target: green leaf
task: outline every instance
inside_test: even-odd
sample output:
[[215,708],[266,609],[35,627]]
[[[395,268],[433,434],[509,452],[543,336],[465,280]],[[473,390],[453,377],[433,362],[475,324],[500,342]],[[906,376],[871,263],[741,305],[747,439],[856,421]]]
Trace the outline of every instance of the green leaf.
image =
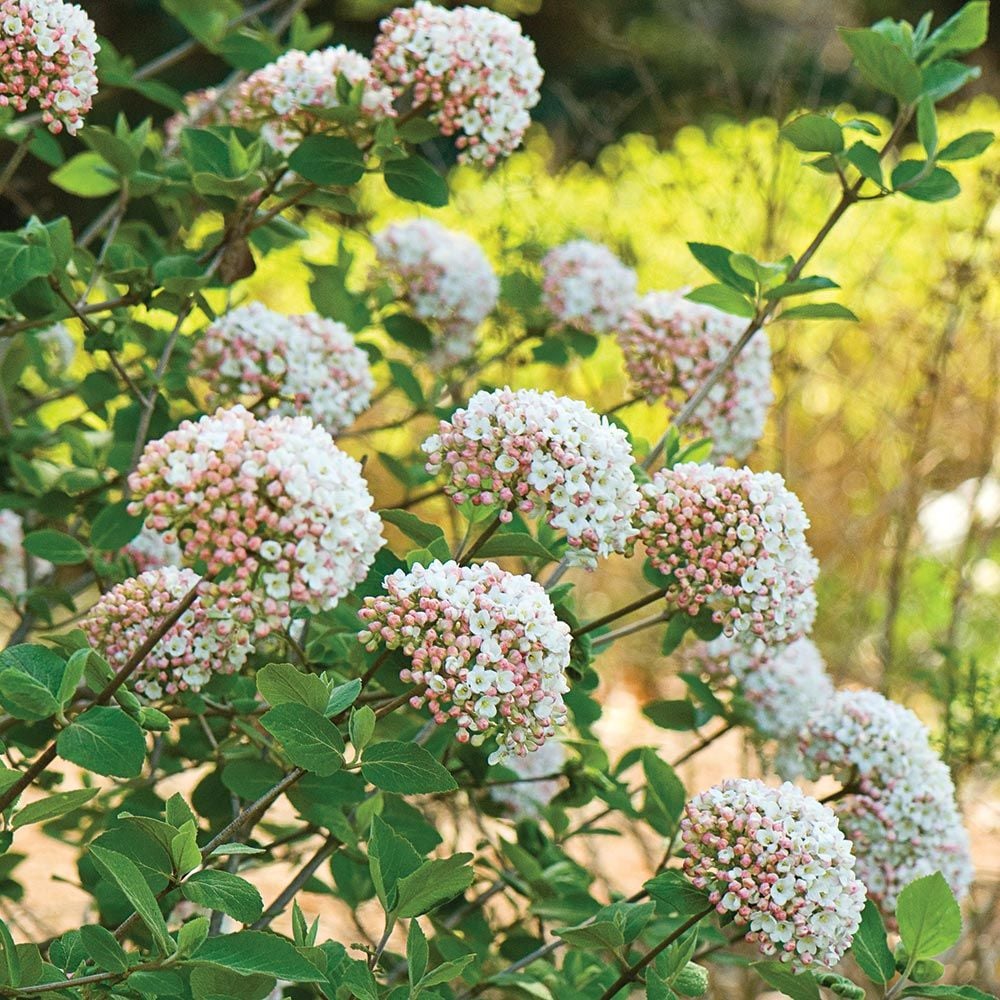
[[300,704],[286,703],[272,708],[260,720],[262,726],[281,742],[287,756],[292,763],[322,777],[328,777],[340,769],[345,761],[342,755],[344,744],[337,727],[319,712]]
[[939,871],[914,881],[900,891],[896,911],[900,937],[912,959],[933,958],[954,945],[961,935],[962,925],[961,911],[946,881]]
[[322,186],[349,186],[357,183],[364,176],[365,166],[363,153],[350,140],[340,137],[324,135],[307,136],[288,158],[289,166],[305,179]]
[[99,924],[84,924],[79,931],[81,944],[88,955],[100,969],[111,972],[119,973],[127,971],[129,967],[129,961],[125,951],[111,932]]
[[901,997],[924,998],[926,1000],[998,1000],[995,994],[985,992],[972,985],[937,985],[933,986],[921,986],[909,987],[902,992]]
[[90,541],[95,548],[106,551],[116,550],[126,545],[138,535],[142,527],[144,519],[142,515],[134,516],[127,513],[128,501],[123,500],[105,508],[94,520],[91,527]]
[[376,722],[375,712],[368,706],[362,706],[352,712],[349,723],[350,740],[356,751],[360,752],[370,742],[375,730]]
[[396,313],[385,317],[382,321],[383,327],[393,340],[415,350],[425,352],[430,351],[433,346],[433,337],[431,332],[425,324],[404,313]]
[[888,946],[885,928],[877,907],[872,900],[866,900],[860,926],[852,942],[851,950],[858,965],[869,979],[876,983],[884,984],[890,981],[896,973],[893,956]]
[[730,263],[732,251],[720,245],[692,242],[688,242],[688,248],[697,261],[722,283],[738,291],[752,294],[754,290],[753,283],[735,272]]
[[646,882],[643,887],[656,904],[657,912],[665,916],[676,914],[683,916],[690,916],[707,910],[710,904],[707,893],[698,889],[676,869],[667,869]]
[[361,773],[368,782],[386,791],[404,794],[417,794],[452,791],[458,787],[452,774],[424,748],[415,744],[396,741],[384,741],[367,746],[362,761]]
[[892,95],[902,104],[907,105],[915,101],[921,92],[921,74],[916,62],[906,53],[880,32],[869,29],[853,29],[839,28],[839,34],[851,51],[862,77],[875,88]]
[[434,207],[442,207],[448,203],[449,193],[446,181],[422,158],[412,156],[401,160],[391,160],[384,165],[384,181],[391,192],[404,199],[421,203]]
[[923,174],[926,168],[922,161],[904,160],[897,164],[892,173],[893,188],[906,196],[918,201],[935,202],[951,199],[960,192],[960,185],[953,175],[946,169],[937,167],[933,169],[914,184],[915,177]]
[[323,714],[330,717],[339,715],[354,704],[361,691],[361,680],[357,678],[333,688]]
[[57,750],[61,758],[98,774],[122,778],[137,778],[142,770],[146,753],[146,740],[141,726],[119,707],[96,706],[87,710],[60,732],[57,741]]
[[510,532],[493,536],[476,550],[475,559],[490,559],[507,556],[517,556],[527,558],[538,558],[550,561],[554,558],[552,553],[528,533]]
[[956,14],[941,25],[930,35],[921,54],[923,58],[933,62],[950,55],[960,55],[975,50],[984,44],[987,38],[989,23],[989,0],[973,0],[964,5]]
[[434,859],[423,863],[415,872],[399,880],[397,912],[403,917],[415,917],[425,913],[463,892],[472,884],[474,873],[468,862],[473,859],[473,854],[464,853],[445,859]]
[[127,856],[92,843],[89,855],[103,877],[111,880],[122,892],[150,931],[156,944],[166,956],[174,953],[174,945],[154,894],[136,865]]
[[422,989],[449,982],[458,977],[468,965],[477,959],[477,955],[474,953],[464,955],[459,958],[442,964],[423,976],[419,983]]
[[38,721],[51,717],[61,708],[61,704],[46,685],[29,674],[18,669],[14,668],[0,671],[0,703],[14,718],[29,721]]
[[14,815],[11,826],[15,830],[25,826],[55,818],[81,806],[90,800],[98,793],[99,789],[79,789],[71,791],[53,794],[28,804]]
[[938,161],[950,161],[974,158],[984,152],[992,143],[995,137],[994,133],[982,130],[969,132],[950,142],[940,150],[937,157]]
[[22,981],[22,970],[17,948],[6,922],[0,919],[0,948],[3,958],[3,967],[6,972],[6,983],[12,986],[19,986]]
[[671,766],[657,756],[655,752],[647,749],[642,751],[641,760],[646,782],[643,816],[656,831],[667,838],[674,837],[686,799],[686,792],[682,783]]
[[326,978],[322,972],[310,962],[286,939],[261,931],[241,931],[234,934],[221,935],[209,938],[193,956],[196,961],[213,963],[243,974],[259,973],[300,983],[321,982]]
[[398,899],[397,885],[402,878],[415,872],[422,863],[421,856],[405,837],[397,833],[376,814],[372,820],[368,843],[369,868],[377,895],[387,913],[395,912]]
[[56,265],[48,232],[34,219],[22,231],[0,233],[0,298],[7,298],[17,292],[34,279],[48,275],[52,272]]
[[187,957],[193,954],[202,945],[209,935],[210,929],[210,922],[208,918],[203,916],[197,916],[181,926],[177,933],[177,954],[182,957]]
[[413,118],[399,125],[396,131],[398,136],[405,141],[411,143],[421,143],[434,138],[440,134],[440,129],[435,123],[423,118]]
[[80,134],[80,138],[83,143],[98,154],[120,174],[127,177],[137,170],[139,163],[139,156],[130,143],[114,134],[107,129],[96,126],[87,126]]
[[[661,645],[661,652],[665,655],[670,655],[679,647],[692,623],[692,618],[684,612],[680,612],[673,615],[667,625]],[[659,579],[657,583],[663,583]]]
[[708,305],[730,314],[746,318],[753,318],[755,311],[753,303],[744,295],[725,285],[718,284],[699,287],[686,294],[684,298],[697,303]]
[[397,361],[389,361],[388,365],[393,380],[393,384],[402,390],[409,400],[419,407],[424,405],[425,397],[419,381],[410,366]]
[[68,535],[54,530],[39,530],[25,536],[23,546],[31,554],[57,565],[75,565],[85,562],[87,558],[86,550],[80,542]]
[[917,121],[918,137],[925,150],[928,159],[934,159],[938,146],[938,136],[936,115],[933,102],[929,97],[925,96],[919,100],[917,108]]
[[692,702],[686,699],[669,699],[649,702],[643,709],[643,714],[661,728],[679,731],[689,731],[697,728],[698,723],[696,707]]
[[982,71],[976,66],[970,66],[951,60],[943,60],[925,68],[922,75],[922,92],[937,103],[961,89],[967,83],[980,77]]
[[797,974],[792,973],[786,964],[776,961],[751,963],[751,966],[767,984],[793,1000],[820,1000],[821,996],[815,979],[808,971]]
[[406,950],[408,978],[412,989],[426,973],[429,957],[429,950],[426,937],[419,925],[419,921],[415,919],[411,921],[408,931]]
[[444,532],[439,526],[424,521],[409,511],[400,509],[379,510],[379,517],[385,522],[393,525],[397,528],[407,537],[423,548],[429,547],[436,540],[444,537]]
[[849,308],[837,303],[809,303],[802,305],[796,306],[782,310],[777,319],[841,319],[857,322],[858,318]]
[[858,141],[847,151],[847,157],[851,164],[866,178],[882,188],[884,187],[882,168],[878,151],[862,141]]
[[257,920],[263,912],[263,901],[257,888],[236,875],[224,870],[215,869],[196,872],[181,885],[181,894],[192,902],[223,913],[244,924]]
[[838,284],[831,279],[823,276],[808,276],[794,281],[785,283],[764,292],[764,298],[768,300],[777,300],[793,296],[810,293],[816,291],[840,288]]
[[303,705],[325,715],[332,714],[326,711],[329,695],[328,687],[317,675],[305,673],[289,663],[270,663],[257,672],[256,679],[258,691],[271,707],[289,703]]
[[808,113],[795,118],[781,129],[780,134],[797,148],[806,152],[822,152],[837,153],[843,150],[844,146],[843,132],[841,126],[829,116],[813,113]]
[[570,946],[591,949],[604,949],[614,951],[624,945],[625,941],[621,928],[610,920],[600,920],[590,923],[554,931],[555,935],[565,940]]
[[214,0],[210,3],[206,3],[202,0],[163,0],[162,5],[164,10],[176,17],[191,34],[211,50],[227,36],[230,22],[241,14],[241,7],[232,0]]
[[90,151],[77,154],[49,175],[49,182],[70,194],[85,198],[95,198],[104,197],[119,190],[120,184],[113,171],[98,153]]

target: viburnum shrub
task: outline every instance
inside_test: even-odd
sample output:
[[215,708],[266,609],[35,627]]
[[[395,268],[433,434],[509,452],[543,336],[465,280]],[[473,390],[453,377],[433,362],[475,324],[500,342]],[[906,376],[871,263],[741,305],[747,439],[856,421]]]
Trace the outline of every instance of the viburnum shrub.
[[[194,38],[142,69],[101,39],[83,8],[54,0],[0,2],[0,129],[10,147],[0,189],[11,193],[28,155],[81,203],[77,222],[37,215],[0,237],[0,622],[9,641],[0,656],[0,903],[59,893],[68,877],[91,901],[47,937],[29,920],[0,920],[0,996],[471,1000],[478,996],[607,999],[642,989],[655,1000],[704,995],[733,963],[749,964],[767,988],[790,997],[988,997],[976,985],[932,985],[947,972],[936,959],[959,940],[972,860],[951,777],[917,715],[873,691],[838,690],[809,634],[821,608],[804,504],[778,472],[741,465],[762,435],[771,400],[770,323],[854,318],[846,305],[812,298],[838,286],[810,268],[817,250],[851,208],[896,195],[934,203],[960,192],[949,164],[981,154],[992,137],[981,131],[939,141],[935,105],[976,75],[960,58],[984,43],[988,5],[973,1],[940,26],[887,21],[841,34],[864,80],[898,105],[889,135],[864,118],[806,111],[780,130],[840,192],[807,248],[772,261],[702,241],[688,244],[713,281],[691,290],[641,289],[630,263],[571,227],[512,261],[426,215],[450,200],[439,164],[457,156],[467,171],[498,169],[522,141],[543,80],[533,44],[514,20],[488,9],[419,2],[388,14],[368,55],[337,44],[293,2],[240,6],[163,0]],[[648,720],[691,739],[675,762],[642,745],[613,762],[601,741],[600,660],[622,635],[660,629],[663,673],[676,667],[688,696],[646,704]],[[686,790],[674,768],[738,727],[760,751],[758,773]],[[584,372],[596,349],[618,351],[635,399],[576,398],[561,366]],[[215,86],[184,96],[151,75],[200,44],[233,66]],[[37,824],[79,861],[60,882],[21,884]],[[595,615],[577,584],[612,565],[648,592]],[[132,92],[169,110],[139,122],[85,123],[93,104]],[[659,859],[651,870],[581,844],[627,828]],[[286,292],[307,272],[313,310],[260,301],[259,269]],[[639,398],[660,409],[657,436],[646,441],[622,415]],[[372,194],[396,200],[395,221],[372,229]],[[912,123],[924,152],[901,159],[900,145]],[[316,895],[330,904],[309,923]]]

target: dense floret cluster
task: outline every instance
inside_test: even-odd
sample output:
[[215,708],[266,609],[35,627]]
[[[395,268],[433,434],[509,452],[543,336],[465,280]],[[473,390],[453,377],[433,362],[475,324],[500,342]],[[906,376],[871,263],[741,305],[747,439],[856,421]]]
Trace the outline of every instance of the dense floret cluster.
[[719,914],[731,915],[738,926],[749,928],[745,940],[756,942],[764,955],[777,956],[797,969],[814,965],[834,966],[846,952],[858,928],[865,899],[865,888],[855,875],[851,845],[838,826],[837,818],[830,810],[788,782],[776,789],[752,779],[730,779],[696,796],[687,804],[680,827],[686,855],[683,868],[697,888],[709,890],[709,899]]
[[194,357],[200,375],[210,383],[210,399],[216,403],[238,400],[254,403],[265,399],[277,401],[276,411],[283,414],[306,414],[334,434],[346,428],[368,406],[375,385],[367,353],[357,346],[349,330],[341,323],[312,313],[292,316],[277,313],[256,302],[228,311],[209,327],[196,347]]
[[409,572],[399,570],[384,579],[385,595],[366,598],[360,616],[365,625],[358,638],[371,650],[383,644],[390,649],[402,648],[412,665],[401,672],[402,681],[419,686],[410,703],[417,708],[427,706],[438,725],[455,719],[459,741],[480,745],[495,734],[497,749],[489,756],[492,764],[537,750],[566,719],[563,695],[568,689],[565,672],[570,660],[570,628],[557,617],[545,589],[529,577],[509,573],[490,562],[464,567],[453,561],[434,561],[425,567],[416,563]]
[[96,55],[100,50],[93,22],[80,6],[55,0],[1,0],[0,5],[0,108],[10,107],[16,112],[26,112],[30,101],[36,102],[41,111],[42,120],[51,132],[57,134],[64,129],[72,135],[79,130],[97,92]]
[[183,424],[160,439],[149,443],[128,482],[134,499],[129,509],[134,516],[145,512],[147,528],[176,535],[187,563],[205,563],[205,590],[216,598],[219,610],[252,627],[259,638],[287,625],[293,605],[317,612],[331,609],[364,578],[382,544],[381,525],[359,463],[338,449],[329,434],[306,417],[273,416],[260,420],[239,405]]
[[637,277],[634,271],[622,263],[608,247],[585,240],[575,240],[553,249],[543,258],[543,304],[560,326],[570,327],[593,334],[602,334],[617,331],[635,300]]
[[[306,135],[343,128],[343,120],[330,112],[346,111],[347,98],[352,88],[361,87],[358,112],[362,120],[371,124],[394,115],[391,91],[374,76],[369,59],[341,45],[309,52],[290,49],[273,62],[254,72],[239,86],[230,111],[232,124],[259,127],[267,143],[281,152],[290,152]],[[342,91],[340,81],[345,81],[347,94]]]
[[787,489],[780,474],[682,462],[670,470],[659,471],[643,489],[643,502],[637,519],[641,539],[653,566],[666,576],[667,603],[693,616],[706,607],[728,635],[737,634],[750,641],[756,636],[771,644],[790,641],[811,631],[817,606],[813,586],[819,570],[804,534],[809,523],[799,499]]
[[[690,302],[680,293],[654,292],[642,297],[617,330],[628,374],[637,390],[649,401],[662,400],[671,414],[676,413],[702,384],[744,332],[746,321],[711,307]],[[753,450],[763,433],[768,411],[772,403],[770,345],[765,331],[753,337],[709,394],[683,432],[713,439],[713,457],[743,459]]]
[[514,756],[505,762],[505,766],[514,772],[519,780],[503,784],[495,784],[490,791],[492,798],[503,805],[513,819],[537,818],[560,790],[560,782],[558,776],[562,771],[567,759],[565,743],[553,738],[534,751],[523,756]]
[[467,358],[474,353],[478,328],[495,307],[499,296],[499,281],[487,257],[477,242],[465,234],[451,230],[430,219],[414,219],[390,225],[376,235],[373,240],[380,271],[416,318],[429,325],[439,336],[434,360],[451,365]]
[[[136,692],[151,700],[185,691],[199,691],[215,673],[228,674],[240,669],[253,649],[251,630],[199,596],[144,659],[131,683]],[[102,654],[116,671],[123,667],[201,580],[191,569],[164,566],[118,584],[100,598],[82,624],[92,646]]]
[[423,110],[445,136],[455,136],[462,161],[475,161],[490,166],[517,148],[530,122],[530,110],[538,101],[542,74],[532,41],[523,35],[519,23],[486,8],[464,6],[450,9],[419,0],[411,8],[399,8],[381,22],[372,57],[373,70],[399,97],[406,96],[412,108]]
[[572,561],[593,567],[599,557],[624,551],[635,532],[630,523],[641,499],[632,470],[633,459],[625,432],[580,402],[548,392],[504,389],[479,392],[423,443],[430,473],[446,472],[446,492],[455,502],[504,507],[502,519],[509,520],[514,509],[523,514],[543,513],[550,526],[566,534]]
[[851,791],[834,804],[843,829],[854,844],[859,874],[872,897],[890,918],[894,912],[899,891],[914,879],[940,870],[959,899],[966,894],[972,877],[968,838],[955,798],[955,789],[947,768],[932,748],[928,730],[912,712],[873,691],[842,691],[818,704],[801,732],[800,748],[809,778],[832,774]]

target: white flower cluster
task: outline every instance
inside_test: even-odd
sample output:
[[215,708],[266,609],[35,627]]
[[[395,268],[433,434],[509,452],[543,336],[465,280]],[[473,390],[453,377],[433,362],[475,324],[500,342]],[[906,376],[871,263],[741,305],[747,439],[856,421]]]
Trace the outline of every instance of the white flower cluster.
[[[690,302],[681,293],[655,292],[645,295],[628,314],[617,335],[633,385],[649,400],[662,399],[671,413],[676,413],[704,382],[743,333],[746,321],[711,307]],[[768,411],[773,402],[771,357],[767,331],[760,331],[751,339],[722,378],[714,385],[687,427],[681,429],[694,436],[711,437],[714,457],[741,460],[751,452],[763,434]]]
[[338,93],[338,78],[343,78],[352,87],[361,87],[360,113],[364,119],[374,122],[394,115],[391,90],[373,76],[369,59],[341,45],[311,52],[289,50],[276,60],[251,74],[240,86],[229,114],[234,124],[259,125],[266,142],[281,153],[291,152],[309,133],[337,128],[337,122],[322,114],[342,107],[343,103]]
[[279,414],[307,414],[334,434],[344,429],[368,406],[375,385],[367,353],[358,346],[344,324],[312,314],[289,316],[277,313],[256,302],[228,311],[209,327],[195,349],[194,357],[200,375],[210,382],[212,403],[236,400],[255,402],[264,397],[277,397]]
[[23,524],[21,516],[9,509],[0,509],[0,590],[5,590],[12,596],[19,595],[26,587],[25,554],[23,547]]
[[637,277],[634,271],[621,262],[608,247],[585,240],[574,240],[553,249],[542,259],[543,279],[543,304],[560,325],[595,334],[609,333],[618,329],[636,297]]
[[390,225],[374,236],[373,241],[381,272],[393,286],[397,294],[408,304],[416,318],[431,325],[441,336],[435,353],[440,363],[452,365],[473,355],[477,330],[496,305],[499,294],[499,281],[481,246],[466,234],[451,230],[430,219],[413,219]]
[[817,706],[799,735],[807,776],[833,775],[853,791],[834,804],[843,828],[854,845],[859,873],[871,896],[891,919],[900,890],[917,878],[940,870],[959,899],[967,893],[972,874],[968,839],[955,798],[955,789],[947,768],[932,748],[928,731],[913,712],[873,691],[842,691]]
[[64,374],[73,362],[77,351],[76,343],[68,329],[60,322],[33,334],[41,350],[50,373],[56,375]]
[[180,567],[182,563],[182,552],[174,534],[170,532],[162,533],[143,526],[138,535],[125,546],[125,552],[133,561],[139,573],[164,567]]
[[565,744],[559,740],[551,739],[533,752],[522,756],[515,756],[505,762],[505,766],[515,773],[519,781],[495,785],[489,790],[492,798],[506,807],[514,820],[537,818],[560,790],[560,783],[557,777],[551,777],[561,773],[567,758]]
[[551,526],[566,533],[572,561],[592,568],[600,557],[625,550],[635,533],[631,522],[641,499],[632,468],[633,458],[625,432],[578,401],[546,391],[502,389],[475,393],[466,408],[459,410],[421,445],[429,458],[427,468],[433,475],[444,469],[448,478],[445,490],[457,504],[468,500],[475,505],[503,505],[507,521],[513,508],[525,514],[541,511]]
[[456,135],[461,160],[481,161],[487,167],[516,149],[530,123],[530,110],[537,102],[543,74],[536,57],[534,43],[522,34],[520,24],[505,16],[481,7],[462,6],[450,9],[419,0],[410,8],[399,8],[381,22],[372,57],[374,72],[400,95],[408,93],[413,108],[428,108],[430,118],[445,136]]
[[731,914],[737,926],[750,927],[745,940],[757,942],[763,955],[776,956],[798,970],[814,964],[833,966],[844,956],[859,926],[865,899],[865,888],[855,875],[851,845],[842,832],[832,811],[788,782],[775,789],[753,779],[730,779],[694,797],[686,806],[680,829],[686,852],[684,868],[696,887],[709,890],[709,900],[720,914]]

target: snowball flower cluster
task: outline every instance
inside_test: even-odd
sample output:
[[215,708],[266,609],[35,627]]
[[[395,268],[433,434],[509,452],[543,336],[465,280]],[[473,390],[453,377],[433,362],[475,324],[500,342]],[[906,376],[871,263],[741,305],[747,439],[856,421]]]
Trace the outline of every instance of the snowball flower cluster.
[[757,943],[764,956],[777,956],[796,970],[815,964],[832,967],[844,956],[858,928],[865,899],[865,888],[855,875],[851,844],[840,830],[835,814],[788,782],[775,789],[753,779],[730,779],[696,796],[686,805],[680,828],[685,850],[684,870],[697,888],[709,890],[709,900],[719,914],[731,914],[737,926],[750,928],[744,939]]
[[21,516],[8,509],[1,509],[0,514],[0,590],[6,591],[12,596],[20,594],[26,588],[25,553],[23,547],[23,524]]
[[787,489],[780,474],[684,462],[669,470],[659,471],[643,489],[643,502],[637,518],[641,539],[653,566],[666,576],[667,603],[693,616],[706,606],[727,635],[738,634],[749,641],[758,636],[768,643],[787,642],[811,631],[817,603],[813,587],[819,569],[804,535],[809,523],[799,499]]
[[271,63],[254,72],[240,84],[230,110],[232,124],[260,127],[265,140],[278,151],[287,153],[296,147],[307,134],[339,129],[335,111],[345,107],[338,81],[343,79],[350,89],[361,88],[358,110],[363,121],[373,123],[394,115],[391,91],[373,75],[370,60],[342,45],[309,52],[290,50]]
[[136,537],[125,546],[125,553],[131,558],[139,573],[168,566],[179,567],[182,562],[181,549],[173,535],[167,536],[144,526]]
[[608,247],[585,240],[575,240],[553,249],[542,259],[543,279],[543,305],[559,324],[593,334],[609,333],[617,329],[635,300],[637,280],[635,272],[621,262]]
[[260,420],[240,405],[180,425],[160,439],[149,443],[128,482],[134,499],[128,510],[133,515],[146,513],[146,526],[179,541],[186,563],[205,563],[205,591],[215,597],[217,607],[247,626],[252,623],[258,638],[287,625],[293,605],[315,612],[331,609],[365,577],[382,543],[380,518],[371,510],[372,500],[359,463],[338,449],[329,434],[306,417],[271,416]]
[[778,744],[774,764],[775,769],[783,778],[790,779],[802,772],[798,750],[798,736],[809,715],[816,707],[832,697],[835,689],[819,650],[811,640],[803,637],[784,645],[769,647],[759,640],[749,644],[725,635],[701,645],[691,657],[697,667],[716,681],[734,681],[737,693],[746,701],[756,733],[765,740],[775,740]]
[[278,314],[260,303],[252,303],[227,311],[210,326],[196,346],[194,356],[199,374],[210,382],[212,401],[221,402],[242,398],[255,402],[263,397],[276,397],[278,413],[308,415],[332,433],[345,429],[368,405],[375,386],[367,353],[356,344],[349,330],[342,323],[311,313],[293,316]]
[[967,892],[972,876],[968,839],[955,798],[955,789],[947,768],[932,748],[928,731],[912,712],[873,691],[842,691],[819,703],[802,730],[799,743],[808,776],[833,775],[852,791],[834,804],[845,833],[854,844],[859,873],[871,896],[890,918],[894,912],[899,891],[914,879],[940,870],[959,899]]
[[475,161],[490,166],[517,148],[530,122],[530,110],[538,101],[542,74],[532,41],[522,35],[519,23],[486,8],[464,6],[449,9],[419,0],[410,8],[399,8],[381,22],[372,57],[373,71],[400,96],[406,94],[414,109],[428,109],[428,116],[446,136],[456,135],[462,161]]
[[438,725],[455,719],[459,741],[480,745],[495,734],[497,749],[489,756],[490,763],[501,763],[537,749],[565,722],[566,712],[562,696],[568,689],[565,672],[570,660],[570,628],[557,617],[545,589],[528,576],[509,573],[490,562],[464,567],[453,561],[435,561],[426,567],[416,563],[409,572],[398,570],[384,579],[385,595],[367,598],[359,615],[365,625],[358,638],[372,651],[381,643],[390,649],[401,648],[413,665],[400,673],[401,679],[420,688],[410,701],[415,708],[427,706]]
[[380,271],[411,309],[415,317],[441,333],[435,354],[441,363],[453,364],[473,355],[477,329],[495,307],[499,296],[499,281],[487,257],[477,242],[465,234],[451,230],[430,219],[414,219],[390,225],[375,236],[373,240]]
[[509,520],[514,509],[526,514],[542,511],[551,526],[566,533],[573,562],[593,567],[598,557],[625,550],[634,533],[630,522],[641,500],[632,469],[633,459],[625,433],[582,403],[547,391],[503,389],[475,393],[466,408],[457,410],[421,447],[429,456],[427,468],[433,475],[444,469],[447,476],[445,491],[457,504],[469,500],[473,505],[504,505],[502,519]]
[[[661,399],[671,413],[676,413],[702,384],[743,333],[746,321],[709,306],[689,302],[681,293],[653,292],[640,299],[618,330],[618,340],[624,355],[625,365],[635,387],[650,401]],[[768,411],[772,403],[770,348],[766,332],[758,332],[737,357],[735,362],[712,389],[684,431],[695,436],[712,438],[715,457],[741,460],[751,452],[763,434]]]
[[[132,685],[136,692],[152,700],[183,691],[199,691],[215,673],[228,674],[240,669],[253,649],[251,632],[232,617],[198,597],[151,651],[133,678]],[[92,646],[102,654],[116,671],[124,666],[132,656],[200,581],[200,577],[190,569],[163,566],[118,584],[100,598],[82,624]]]
[[558,775],[562,772],[567,758],[565,744],[558,740],[549,740],[534,752],[512,758],[504,764],[520,779],[515,782],[494,785],[490,790],[491,797],[505,807],[513,819],[537,818],[560,790]]
[[100,48],[92,21],[80,6],[55,0],[0,0],[0,108],[10,107],[16,112],[25,112],[33,99],[41,110],[42,119],[52,133],[57,134],[65,128],[68,133],[76,134],[90,108],[98,87],[95,57]]

